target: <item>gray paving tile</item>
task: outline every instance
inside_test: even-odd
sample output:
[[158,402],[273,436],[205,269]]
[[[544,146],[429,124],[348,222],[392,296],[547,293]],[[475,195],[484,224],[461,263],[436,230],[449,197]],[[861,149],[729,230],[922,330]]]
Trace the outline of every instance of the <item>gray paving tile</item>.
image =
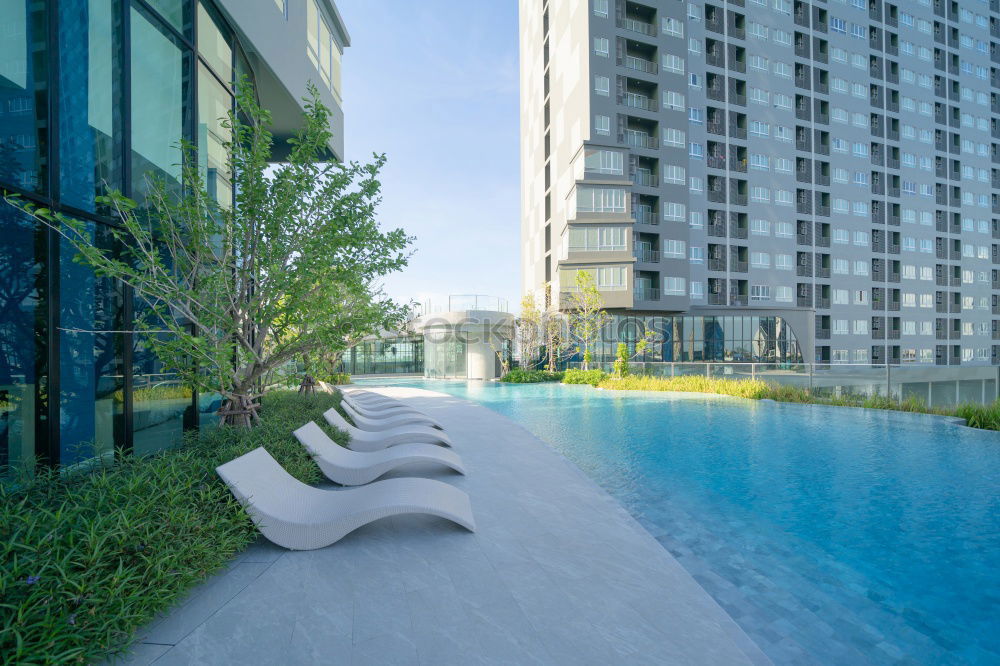
[[240,562],[198,587],[179,608],[151,626],[150,630],[139,633],[140,640],[147,643],[173,645],[177,643],[227,603],[268,568],[269,564]]

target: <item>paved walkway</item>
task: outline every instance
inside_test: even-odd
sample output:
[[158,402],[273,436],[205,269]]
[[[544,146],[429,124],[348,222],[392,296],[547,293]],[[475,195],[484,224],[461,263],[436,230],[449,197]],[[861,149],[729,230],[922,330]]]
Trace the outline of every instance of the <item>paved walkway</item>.
[[360,529],[329,548],[305,552],[287,551],[263,542],[252,546],[226,569],[195,590],[185,602],[142,632],[131,659],[136,663],[284,664],[305,663],[356,664],[766,664],[769,660],[683,568],[621,506],[567,460],[512,421],[484,407],[449,396],[419,389],[387,388],[380,392],[403,399],[440,420],[469,469],[466,477],[432,468],[407,470],[451,482],[469,492],[479,531],[473,534],[438,518],[413,516],[394,517]]

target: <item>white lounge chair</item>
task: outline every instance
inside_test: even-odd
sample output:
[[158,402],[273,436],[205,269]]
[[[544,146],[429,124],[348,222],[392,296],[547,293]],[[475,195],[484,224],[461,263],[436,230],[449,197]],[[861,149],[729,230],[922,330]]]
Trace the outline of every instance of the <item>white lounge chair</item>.
[[407,426],[379,432],[368,431],[362,430],[350,424],[334,407],[325,412],[324,416],[329,424],[347,432],[349,437],[349,448],[356,451],[375,451],[402,444],[423,443],[451,446],[451,442],[447,434],[433,428],[422,426]]
[[422,415],[403,412],[377,412],[354,407],[350,402],[344,400],[340,403],[345,412],[359,429],[371,431],[382,431],[391,429],[396,427],[415,426],[431,427],[441,429],[439,425],[431,419]]
[[384,517],[415,513],[435,515],[452,521],[474,532],[475,526],[468,495],[453,486],[432,479],[410,478],[388,479],[360,487],[341,490],[323,490],[306,485],[291,476],[262,447],[215,468],[235,496],[245,507],[258,529],[272,542],[292,550],[310,550],[330,545],[357,528]]
[[361,452],[345,449],[329,438],[325,432],[313,421],[294,431],[295,438],[306,448],[325,475],[331,480],[339,484],[353,486],[369,483],[387,472],[407,464],[425,462],[438,463],[465,474],[464,467],[458,454],[439,446],[428,444],[403,444],[379,451]]
[[360,414],[368,417],[401,416],[408,416],[433,425],[436,427],[441,427],[437,421],[422,411],[414,409],[402,404],[397,405],[385,404],[376,404],[360,401],[345,394],[342,397],[342,402],[349,405]]
[[341,393],[348,400],[357,404],[367,406],[371,408],[404,410],[409,412],[422,413],[421,411],[398,400],[384,396],[359,390]]

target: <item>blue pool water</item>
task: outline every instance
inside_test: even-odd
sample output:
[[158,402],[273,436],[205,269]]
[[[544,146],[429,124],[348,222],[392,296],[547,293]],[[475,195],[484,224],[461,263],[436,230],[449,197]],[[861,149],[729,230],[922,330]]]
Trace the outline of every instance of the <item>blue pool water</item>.
[[934,417],[827,407],[765,403],[696,395],[609,392],[563,385],[510,385],[427,380],[373,381],[431,389],[476,401],[517,421],[574,462],[616,498],[683,564],[776,663],[1000,663],[1000,434],[956,427]]

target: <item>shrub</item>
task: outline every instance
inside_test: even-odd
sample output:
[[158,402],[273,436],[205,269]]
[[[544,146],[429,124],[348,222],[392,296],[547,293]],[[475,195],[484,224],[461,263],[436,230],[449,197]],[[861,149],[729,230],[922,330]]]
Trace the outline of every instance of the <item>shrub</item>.
[[332,373],[325,376],[321,376],[317,378],[330,384],[337,385],[345,385],[351,383],[351,374],[344,372],[338,372],[336,373]]
[[626,343],[618,343],[616,358],[613,365],[613,373],[616,378],[622,378],[630,374],[628,348]]
[[[321,473],[291,432],[311,419],[326,428],[322,412],[340,402],[336,395],[299,396],[290,392],[274,392],[263,397],[261,426],[252,429],[218,428],[200,434],[192,433],[183,446],[148,458],[123,457],[116,463],[89,472],[43,471],[18,486],[0,483],[0,654],[12,663],[96,662],[126,646],[135,630],[177,601],[190,588],[221,567],[255,538],[256,530],[213,469],[218,465],[262,445],[292,475],[309,484],[320,480]],[[346,433],[326,429],[340,444],[346,444]]]
[[515,368],[502,377],[501,381],[509,383],[535,383],[560,381],[563,376],[563,372],[551,372],[543,370],[535,370],[531,369]]
[[958,406],[955,411],[955,415],[966,420],[968,426],[976,428],[995,430],[1000,430],[1000,400],[988,405],[970,404],[963,404]]
[[578,369],[569,369],[565,371],[562,383],[567,384],[589,384],[593,386],[597,386],[607,377],[607,373],[599,369],[584,370]]
[[760,380],[746,379],[735,380],[725,379],[713,379],[697,375],[664,378],[644,376],[628,376],[621,378],[610,377],[598,383],[601,388],[624,390],[670,391],[712,393],[755,399],[766,397],[770,387],[767,383]]

